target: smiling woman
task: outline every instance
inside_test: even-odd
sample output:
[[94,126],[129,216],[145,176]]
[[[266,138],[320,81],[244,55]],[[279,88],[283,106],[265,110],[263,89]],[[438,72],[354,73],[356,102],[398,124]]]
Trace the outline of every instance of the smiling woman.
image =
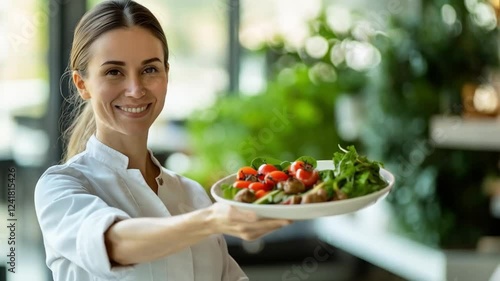
[[253,240],[288,224],[288,220],[259,219],[254,212],[239,210],[221,203],[213,204],[201,185],[162,167],[147,145],[150,128],[163,109],[167,90],[169,67],[167,42],[161,26],[147,8],[130,0],[110,0],[96,6],[84,15],[76,28],[70,62],[70,69],[75,90],[74,98],[78,100],[82,109],[67,133],[69,141],[64,162],[48,169],[40,178],[35,188],[35,208],[44,240],[48,265],[52,271],[55,281],[118,280],[167,280],[184,281],[249,280],[228,253],[223,234],[233,235],[247,240]]

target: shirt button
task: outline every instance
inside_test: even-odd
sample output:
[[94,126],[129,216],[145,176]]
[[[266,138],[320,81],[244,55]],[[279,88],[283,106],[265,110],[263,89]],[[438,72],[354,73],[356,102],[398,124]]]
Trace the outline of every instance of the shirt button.
[[159,185],[163,185],[163,180],[164,179],[160,178],[159,177],[158,182]]

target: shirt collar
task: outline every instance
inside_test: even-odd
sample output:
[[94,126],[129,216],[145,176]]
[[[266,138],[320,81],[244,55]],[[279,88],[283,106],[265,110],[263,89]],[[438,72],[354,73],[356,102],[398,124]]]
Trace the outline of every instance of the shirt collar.
[[106,145],[100,141],[93,134],[87,143],[86,150],[89,155],[94,158],[113,168],[123,170],[127,170],[129,160],[127,156],[116,150]]
[[[125,170],[128,168],[129,158],[122,153],[106,145],[100,141],[93,134],[87,143],[86,150],[89,155],[94,158],[115,169],[121,170]],[[158,178],[162,178],[163,172],[162,166],[159,162],[154,156],[152,151],[149,148],[148,151],[154,164],[159,167],[160,171]]]

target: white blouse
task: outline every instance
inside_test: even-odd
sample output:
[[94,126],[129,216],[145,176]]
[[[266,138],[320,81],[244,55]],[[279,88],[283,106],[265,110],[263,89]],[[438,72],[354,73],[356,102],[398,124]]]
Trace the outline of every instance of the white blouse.
[[197,183],[163,168],[150,152],[153,161],[160,167],[161,173],[156,179],[159,187],[157,196],[150,188],[138,169],[128,169],[128,157],[105,145],[92,136],[88,142],[86,150],[72,158],[67,163],[50,167],[40,178],[35,189],[35,207],[46,251],[46,264],[52,270],[54,281],[95,281],[99,280],[146,281],[242,281],[249,280],[244,273],[228,253],[226,243],[222,235],[214,235],[177,253],[150,262],[129,266],[116,266],[110,264],[104,241],[104,234],[110,225],[119,220],[141,217],[169,217],[210,206],[212,203],[205,190]]

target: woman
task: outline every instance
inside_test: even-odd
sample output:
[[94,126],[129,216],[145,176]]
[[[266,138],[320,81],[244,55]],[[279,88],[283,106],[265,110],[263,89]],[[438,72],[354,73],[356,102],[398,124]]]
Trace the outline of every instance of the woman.
[[259,220],[254,213],[239,210],[218,203],[212,204],[205,191],[199,184],[163,168],[147,148],[148,130],[163,108],[167,89],[169,68],[167,43],[160,24],[148,9],[132,1],[107,1],[98,5],[82,18],[75,31],[70,61],[73,83],[78,93],[77,98],[82,100],[82,111],[72,124],[64,163],[49,168],[40,178],[35,190],[35,205],[44,240],[48,267],[52,270],[55,281],[118,280],[167,280],[176,281],[249,280],[229,255],[222,233],[248,240],[255,239],[290,223],[285,220]]

